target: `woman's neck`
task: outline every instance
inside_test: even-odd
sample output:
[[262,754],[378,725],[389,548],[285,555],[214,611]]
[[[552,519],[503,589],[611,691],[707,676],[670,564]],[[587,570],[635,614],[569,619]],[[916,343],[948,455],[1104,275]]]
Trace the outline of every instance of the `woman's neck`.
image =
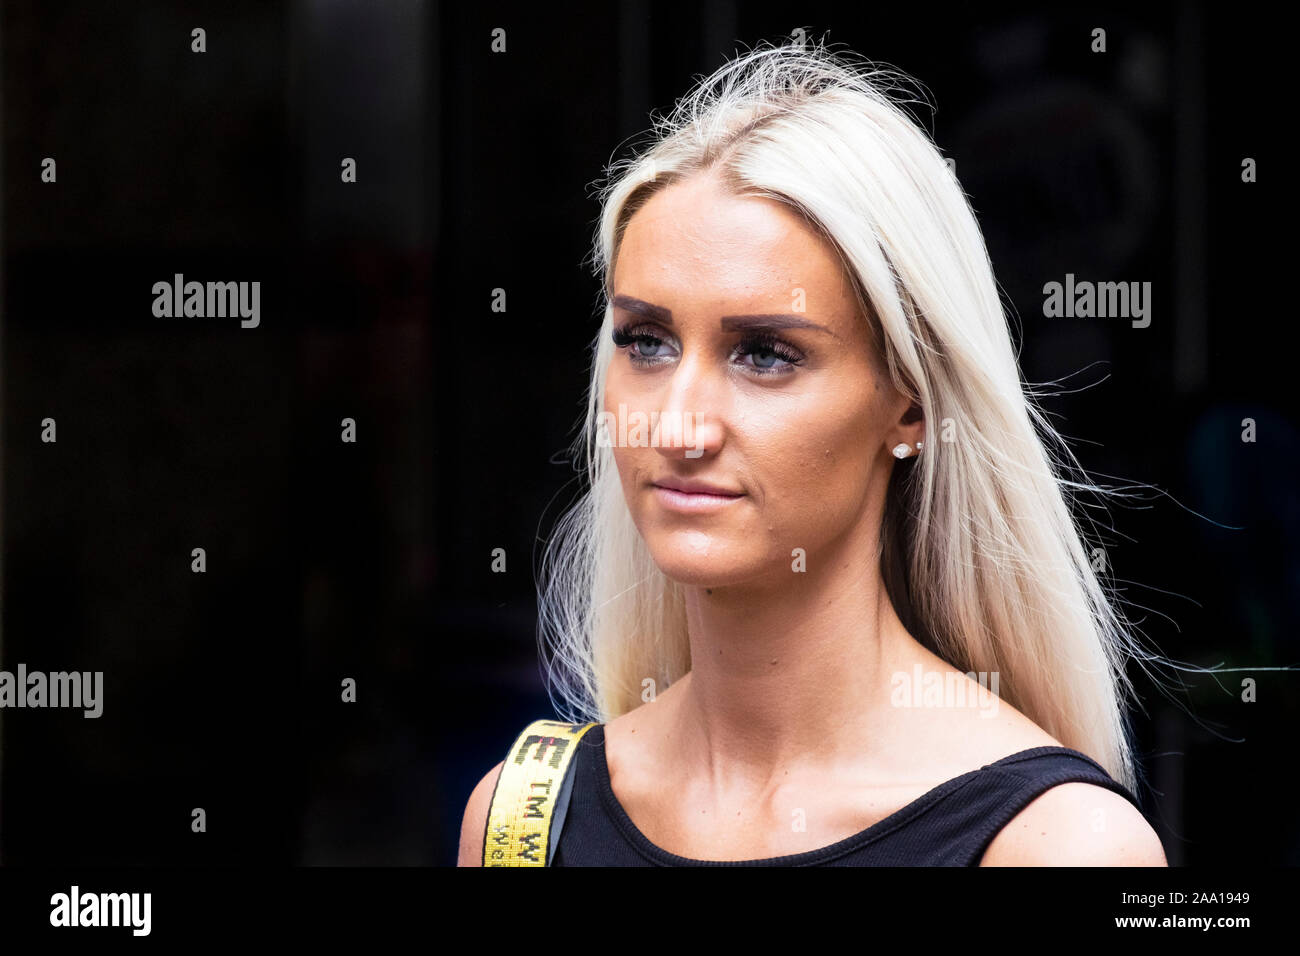
[[[902,713],[890,706],[891,677],[908,669],[925,653],[900,622],[874,563],[823,557],[823,571],[790,572],[788,582],[740,587],[688,588],[686,600],[692,670],[674,686],[670,732],[679,737],[673,746],[686,766],[713,779],[719,789],[764,789],[796,764],[836,764],[847,753],[860,759],[896,746]],[[875,554],[875,548],[854,549],[855,554]]]

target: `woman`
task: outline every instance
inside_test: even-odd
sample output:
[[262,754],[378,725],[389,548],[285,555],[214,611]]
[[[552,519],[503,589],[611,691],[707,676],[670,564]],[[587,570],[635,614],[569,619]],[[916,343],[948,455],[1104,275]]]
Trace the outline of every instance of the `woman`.
[[[575,720],[595,723],[574,745],[563,825],[547,859],[553,865],[1033,865],[1037,864],[1166,865],[1160,842],[1131,795],[1137,781],[1127,736],[1125,661],[1137,648],[1097,576],[1062,489],[1092,487],[1062,478],[1070,454],[1021,386],[1007,324],[975,215],[936,148],[888,92],[900,77],[816,45],[755,49],[723,67],[680,103],[645,154],[615,166],[603,202],[595,259],[607,296],[582,438],[591,487],[550,541],[540,627],[554,649],[553,679]],[[480,866],[499,763],[474,789],[464,815],[460,863]]]

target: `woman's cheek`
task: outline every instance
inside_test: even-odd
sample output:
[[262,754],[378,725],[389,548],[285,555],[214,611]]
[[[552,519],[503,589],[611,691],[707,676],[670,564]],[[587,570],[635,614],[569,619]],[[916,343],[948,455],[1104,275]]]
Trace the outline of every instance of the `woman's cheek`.
[[869,463],[850,453],[848,443],[853,442],[866,446],[863,437],[865,426],[855,422],[845,422],[842,427],[827,429],[825,420],[807,422],[791,442],[791,454],[785,458],[787,471],[783,474],[784,486],[791,491],[786,504],[796,513],[792,516],[810,527],[843,522],[859,506],[869,471]]
[[794,431],[784,441],[764,445],[753,473],[758,477],[762,490],[762,502],[764,525],[767,532],[783,540],[801,535],[813,524],[818,523],[828,489],[826,485],[831,476],[831,468],[825,454],[825,443],[817,441],[815,436]]
[[644,481],[643,475],[645,471],[646,463],[642,458],[644,450],[632,447],[620,447],[616,444],[612,449],[625,499],[635,518],[639,517],[638,512],[644,505],[644,499],[636,494]]

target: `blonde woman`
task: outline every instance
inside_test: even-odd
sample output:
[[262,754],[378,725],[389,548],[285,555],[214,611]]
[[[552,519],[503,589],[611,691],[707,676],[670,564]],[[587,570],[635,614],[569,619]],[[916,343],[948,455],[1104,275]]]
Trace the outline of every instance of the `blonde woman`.
[[[893,94],[900,75],[814,43],[806,47],[757,47],[725,65],[656,123],[653,145],[610,170],[594,257],[608,301],[595,351],[583,448],[591,487],[550,540],[539,622],[567,719],[593,725],[575,743],[549,865],[1167,865],[1160,842],[1132,794],[1139,783],[1127,736],[1125,663],[1137,648],[1093,569],[1092,554],[1067,504],[1078,468],[1021,383],[1006,318],[975,215],[941,155]],[[500,763],[474,788],[463,817],[460,863],[480,866]]]

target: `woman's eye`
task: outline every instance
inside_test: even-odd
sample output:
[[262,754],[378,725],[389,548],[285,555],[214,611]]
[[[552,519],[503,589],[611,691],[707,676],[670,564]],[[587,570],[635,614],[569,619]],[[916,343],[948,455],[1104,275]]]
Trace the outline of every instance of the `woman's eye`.
[[666,349],[666,345],[662,340],[650,335],[636,335],[632,344],[635,354],[642,358],[653,358],[658,357],[662,354],[659,350]]
[[751,341],[742,343],[736,350],[737,356],[748,357],[752,360],[741,364],[761,374],[781,374],[791,372],[794,367],[802,362],[804,357],[779,341]]
[[753,355],[753,366],[761,368],[773,368],[781,358],[769,348],[763,347],[745,354]]
[[[785,374],[791,372],[805,360],[803,354],[779,339],[753,338],[739,343],[732,353],[733,360],[752,373],[760,375]],[[612,329],[612,339],[617,349],[626,350],[633,365],[648,367],[660,364],[676,354],[673,344],[666,337],[656,334],[654,328],[649,326],[631,327],[625,326]]]
[[627,349],[629,357],[634,364],[646,364],[672,355],[671,348],[664,339],[648,331],[629,330],[625,328],[615,328],[612,332],[613,343],[620,349]]

